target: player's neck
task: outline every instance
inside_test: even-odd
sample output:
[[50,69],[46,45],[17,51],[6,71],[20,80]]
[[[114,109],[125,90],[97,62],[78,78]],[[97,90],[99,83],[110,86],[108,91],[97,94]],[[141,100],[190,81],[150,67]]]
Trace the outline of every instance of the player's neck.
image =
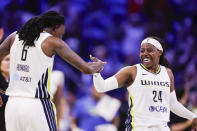
[[50,28],[46,28],[42,31],[45,32],[52,34],[52,29]]
[[150,67],[148,67],[148,68],[143,65],[145,69],[146,68],[149,72],[155,73],[153,74],[157,74],[159,72],[160,68],[161,67],[157,64],[158,65],[154,65]]
[[150,70],[152,73],[157,74],[158,73],[160,69],[159,65],[153,65],[151,69]]

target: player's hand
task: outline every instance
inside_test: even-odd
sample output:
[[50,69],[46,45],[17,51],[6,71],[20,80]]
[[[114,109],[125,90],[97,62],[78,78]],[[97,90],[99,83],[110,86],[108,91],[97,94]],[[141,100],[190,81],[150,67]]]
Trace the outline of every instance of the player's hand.
[[192,122],[192,130],[190,131],[195,131],[195,128],[197,131],[197,117],[193,119]]
[[94,63],[98,63],[100,66],[101,64],[101,66],[97,72],[98,73],[99,73],[105,68],[103,66],[108,63],[106,62],[104,62],[95,57],[94,58],[91,54],[90,57],[90,58]]
[[0,43],[2,41],[4,34],[4,29],[2,28],[0,28]]
[[99,58],[94,57],[91,55],[89,55],[90,59],[95,62],[102,61],[98,59]]

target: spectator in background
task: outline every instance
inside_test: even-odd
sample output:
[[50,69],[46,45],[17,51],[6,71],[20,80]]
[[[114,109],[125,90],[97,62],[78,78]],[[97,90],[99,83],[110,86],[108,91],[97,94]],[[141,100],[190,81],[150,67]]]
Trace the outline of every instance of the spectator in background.
[[[87,96],[81,98],[77,100],[73,108],[72,113],[72,121],[71,130],[74,131],[80,130],[83,131],[100,131],[101,128],[106,130],[107,127],[109,131],[114,131],[118,130],[116,128],[118,125],[118,118],[115,114],[116,114],[119,108],[120,104],[119,102],[114,102],[118,105],[112,109],[116,109],[112,111],[115,111],[114,117],[110,120],[104,116],[104,112],[98,109],[102,106],[102,105],[105,100],[106,103],[105,95],[101,93],[96,92],[95,87],[94,89],[92,85],[91,92],[91,94]],[[108,104],[105,108],[104,110],[108,111],[108,114],[110,114],[110,104]],[[111,101],[109,102],[116,101],[115,98],[108,97]],[[105,124],[111,124],[109,125],[103,125]]]
[[7,56],[3,58],[0,62],[0,131],[6,131],[5,124],[5,108],[7,101],[8,97],[5,94],[5,90],[7,89],[8,85],[9,77],[10,61],[10,55],[7,55]]
[[[175,114],[171,112],[170,115],[170,127],[171,131],[191,131],[191,123],[192,125],[191,121],[188,120],[184,118],[180,117]],[[176,93],[177,99],[182,105],[187,106],[188,99],[189,95],[189,92],[183,87],[179,87],[178,89],[177,87]]]
[[[8,85],[9,75],[10,55],[7,55],[7,56],[3,58],[0,62],[0,126],[1,124],[0,129],[0,131],[6,131],[5,126],[5,106],[7,102],[7,96],[5,94],[5,90],[7,89]],[[4,31],[3,28],[0,28],[0,43],[2,40],[4,35]]]

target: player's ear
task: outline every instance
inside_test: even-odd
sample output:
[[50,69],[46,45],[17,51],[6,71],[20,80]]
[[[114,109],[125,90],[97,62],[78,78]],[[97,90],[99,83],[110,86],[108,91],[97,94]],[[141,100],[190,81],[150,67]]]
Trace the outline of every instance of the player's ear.
[[160,50],[158,50],[159,54],[159,58],[161,56],[163,52]]
[[59,25],[55,25],[57,26],[52,27],[53,32],[54,31],[61,26]]

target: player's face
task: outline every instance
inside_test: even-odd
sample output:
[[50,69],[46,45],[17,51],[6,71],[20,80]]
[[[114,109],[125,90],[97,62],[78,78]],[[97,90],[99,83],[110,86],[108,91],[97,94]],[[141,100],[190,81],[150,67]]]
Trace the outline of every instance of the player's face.
[[161,51],[159,51],[156,47],[151,44],[147,43],[146,43],[142,45],[140,49],[140,58],[142,63],[146,68],[150,68],[154,66],[159,64],[159,60],[161,55]]
[[1,62],[0,67],[0,71],[3,73],[9,73],[10,65],[10,55],[7,55],[6,58],[5,56]]
[[53,33],[55,33],[53,35],[59,38],[63,38],[62,37],[65,32],[65,25],[61,24],[63,25],[60,25],[55,28]]

